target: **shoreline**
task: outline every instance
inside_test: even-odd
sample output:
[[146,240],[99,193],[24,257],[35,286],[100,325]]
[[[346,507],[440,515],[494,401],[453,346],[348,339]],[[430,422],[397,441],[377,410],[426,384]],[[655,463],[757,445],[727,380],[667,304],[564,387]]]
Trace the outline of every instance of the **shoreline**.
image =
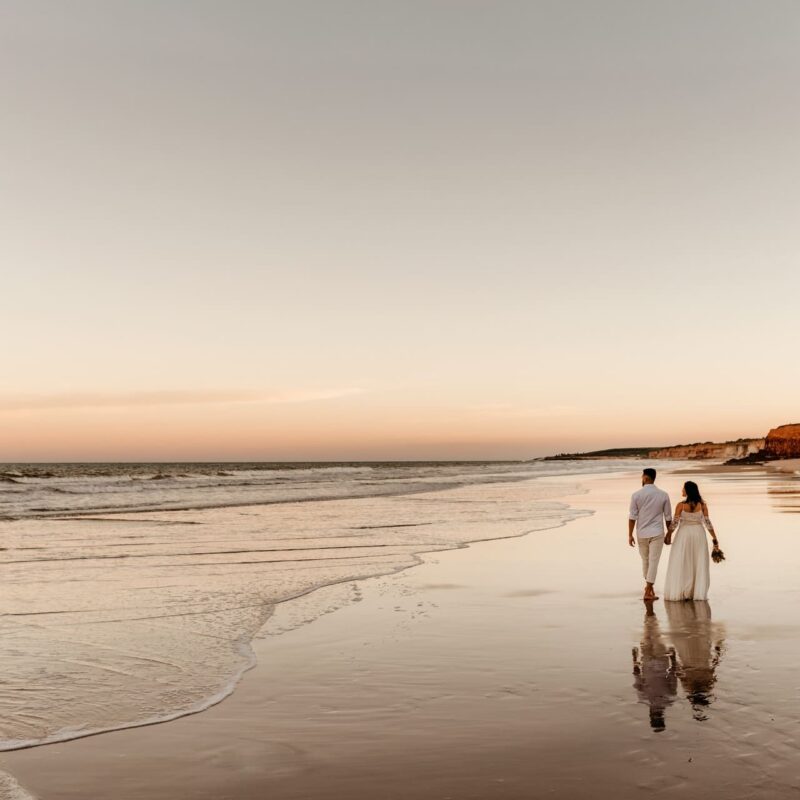
[[[575,480],[565,481],[565,474],[548,484],[554,489],[543,492],[538,477],[527,481],[513,475],[506,481],[491,481],[469,486],[451,486],[444,490],[432,485],[424,492],[416,491],[401,495],[384,495],[367,499],[354,497],[332,499],[323,504],[325,515],[335,514],[351,528],[388,529],[386,534],[370,531],[341,538],[343,533],[335,530],[336,538],[290,546],[291,542],[265,548],[251,544],[253,535],[261,535],[259,518],[255,520],[256,532],[248,535],[246,548],[194,548],[186,553],[179,552],[176,567],[184,566],[184,555],[201,565],[207,562],[197,560],[210,554],[222,565],[230,563],[235,570],[239,552],[255,560],[243,562],[260,569],[263,564],[271,570],[266,595],[263,589],[247,589],[254,617],[238,632],[225,626],[220,632],[229,640],[219,654],[217,672],[204,677],[200,695],[191,702],[171,711],[164,709],[143,717],[133,709],[134,718],[87,726],[81,729],[66,725],[48,735],[32,737],[4,737],[0,752],[9,752],[61,743],[118,731],[161,724],[205,711],[232,695],[243,676],[258,662],[251,646],[255,637],[282,603],[295,601],[326,587],[377,576],[394,574],[419,564],[423,554],[461,548],[488,539],[522,536],[531,531],[559,527],[584,513],[559,501],[559,496],[577,491]],[[175,660],[168,648],[160,654],[148,652],[148,616],[120,615],[111,609],[110,617],[100,609],[86,621],[86,612],[64,612],[63,608],[75,608],[82,603],[54,599],[40,611],[28,601],[17,600],[18,615],[7,607],[7,620],[24,619],[32,614],[45,614],[44,619],[55,620],[54,636],[60,637],[62,625],[85,626],[102,630],[107,623],[123,628],[139,624],[145,626],[139,639],[133,641],[133,652],[146,660]],[[501,524],[498,520],[488,531],[474,520],[467,519],[452,530],[438,523],[419,523],[419,515],[425,516],[427,507],[432,507],[437,515],[454,503],[480,506],[495,497],[526,497],[527,519],[524,524],[514,519],[514,508],[520,501],[511,502],[511,521]],[[213,509],[211,518],[193,516],[188,521],[183,514],[170,512],[148,513],[148,519],[132,520],[128,517],[105,517],[106,527],[97,534],[106,538],[115,525],[137,522],[148,526],[212,523],[209,529],[229,528],[234,523],[228,507]],[[127,564],[119,558],[152,561],[150,551],[120,556],[116,550],[87,555],[66,551],[50,563],[71,565],[67,581],[75,581],[74,571],[84,564],[102,563],[105,574],[119,582],[118,572]],[[287,518],[287,524],[296,526],[300,518],[313,527],[320,508],[307,503],[283,503],[277,519]],[[403,514],[414,515],[413,528],[430,524],[423,532],[394,535],[399,523],[352,526],[361,517],[367,523],[377,515],[378,522]],[[12,568],[25,567],[33,575],[37,574],[42,558],[14,558],[14,541],[3,563]],[[206,608],[192,609],[189,613],[219,614],[228,605],[241,608],[235,594]],[[13,529],[21,543],[43,524],[37,520],[20,520]],[[65,531],[79,531],[84,519],[70,519],[53,529],[55,537],[61,537]],[[90,653],[77,652],[71,658],[79,664],[95,660]],[[185,647],[195,649],[205,639],[196,637],[186,640]],[[281,570],[293,569],[290,583],[280,583]],[[202,584],[197,584],[187,596],[192,605],[195,593],[204,591]],[[137,583],[142,583],[145,566],[132,573]],[[91,566],[86,578],[95,583],[98,579]],[[302,558],[295,558],[294,549],[305,550]],[[178,679],[183,680],[181,665],[178,661]],[[187,651],[183,660],[194,658],[193,652]],[[167,593],[165,601],[174,604],[174,598]],[[230,593],[229,579],[225,580],[224,589]],[[313,572],[319,565],[325,565],[323,572]],[[108,671],[120,672],[112,663]],[[239,580],[253,580],[244,574]],[[199,569],[219,569],[200,565]],[[326,552],[333,547],[337,555]],[[100,660],[99,669],[107,670]],[[60,623],[65,614],[68,623]],[[87,697],[94,704],[94,694]],[[126,542],[128,534],[120,534]],[[159,583],[157,571],[153,579]],[[205,637],[200,629],[197,635]]]
[[[413,552],[414,563],[404,564],[392,570],[353,579],[347,577],[314,586],[295,595],[278,600],[272,605],[259,633],[240,648],[247,661],[237,673],[231,676],[228,684],[218,693],[198,703],[197,707],[183,710],[161,717],[134,722],[117,726],[83,732],[68,731],[49,739],[29,742],[3,742],[0,746],[0,753],[11,753],[109,734],[170,723],[182,718],[200,714],[223,702],[235,692],[246,673],[258,667],[258,658],[253,647],[253,642],[264,636],[264,630],[270,627],[274,616],[284,609],[315,594],[346,585],[352,581],[356,583],[396,575],[424,564],[427,556],[433,553],[442,553],[469,548],[474,545],[490,542],[498,542],[562,528],[585,515],[589,516],[594,512],[579,509],[577,515],[546,527],[499,536],[468,540],[450,547]],[[302,624],[312,624],[316,619],[309,619]],[[335,608],[320,613],[331,613],[339,609]],[[364,499],[356,496],[348,499]],[[280,635],[278,632],[265,635]]]

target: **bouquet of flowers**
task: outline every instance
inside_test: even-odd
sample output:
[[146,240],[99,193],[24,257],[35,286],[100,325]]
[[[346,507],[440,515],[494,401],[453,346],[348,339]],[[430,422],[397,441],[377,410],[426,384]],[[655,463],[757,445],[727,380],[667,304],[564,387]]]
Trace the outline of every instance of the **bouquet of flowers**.
[[711,554],[711,557],[714,563],[719,563],[725,560],[725,556],[723,551],[722,551],[717,543],[714,543]]

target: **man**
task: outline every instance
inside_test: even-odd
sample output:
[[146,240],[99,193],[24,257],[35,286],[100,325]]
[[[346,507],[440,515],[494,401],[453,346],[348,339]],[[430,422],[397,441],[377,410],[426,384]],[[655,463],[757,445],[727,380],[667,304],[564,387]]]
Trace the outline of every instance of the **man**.
[[668,706],[672,705],[677,696],[677,659],[674,647],[668,647],[664,642],[654,610],[652,601],[647,600],[643,634],[639,648],[633,647],[633,662],[634,686],[641,702],[649,706],[650,725],[655,732],[662,731],[666,728],[665,711]]
[[659,561],[664,544],[664,524],[669,531],[672,521],[669,495],[655,486],[656,470],[651,468],[645,468],[642,475],[642,488],[633,494],[630,505],[628,532],[629,546],[634,547],[634,527],[636,531],[639,550],[642,561],[644,578],[646,583],[643,600],[648,601],[658,600],[654,588]]

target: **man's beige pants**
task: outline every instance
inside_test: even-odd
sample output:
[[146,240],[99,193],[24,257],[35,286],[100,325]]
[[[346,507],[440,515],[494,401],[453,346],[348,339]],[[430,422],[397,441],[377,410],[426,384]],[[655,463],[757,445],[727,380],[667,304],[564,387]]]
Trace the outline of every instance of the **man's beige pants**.
[[644,579],[648,583],[655,583],[659,562],[664,545],[664,534],[658,536],[646,538],[638,538],[638,547],[642,562]]

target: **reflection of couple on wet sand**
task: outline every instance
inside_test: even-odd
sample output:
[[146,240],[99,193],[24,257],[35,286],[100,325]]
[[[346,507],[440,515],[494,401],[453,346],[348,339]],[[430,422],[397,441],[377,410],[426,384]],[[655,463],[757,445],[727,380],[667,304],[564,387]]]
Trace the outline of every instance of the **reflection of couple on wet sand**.
[[683,487],[683,500],[677,503],[673,517],[668,494],[655,486],[656,470],[649,468],[642,473],[642,488],[633,494],[630,505],[628,529],[628,540],[631,547],[635,546],[634,533],[635,529],[645,582],[644,601],[657,600],[654,585],[663,546],[672,544],[664,590],[664,598],[669,601],[706,600],[710,583],[709,570],[709,554],[706,533],[712,538],[712,557],[716,563],[724,559],[714,528],[709,517],[709,511],[696,483],[687,480]]
[[665,711],[677,698],[679,685],[691,705],[694,718],[699,721],[707,720],[706,711],[713,700],[713,687],[716,681],[715,671],[721,657],[724,642],[721,631],[712,626],[710,606],[706,600],[683,603],[670,603],[666,605],[669,633],[665,642],[651,601],[647,601],[642,637],[639,648],[633,648],[633,662],[634,686],[641,702],[650,706],[650,726],[657,732],[666,728]]

